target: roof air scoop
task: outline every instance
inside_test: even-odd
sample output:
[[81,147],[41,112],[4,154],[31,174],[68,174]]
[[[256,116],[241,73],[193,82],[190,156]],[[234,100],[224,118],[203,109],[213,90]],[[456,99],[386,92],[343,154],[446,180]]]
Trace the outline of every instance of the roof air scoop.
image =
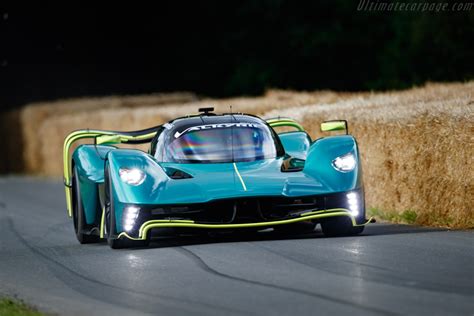
[[213,115],[213,113],[209,113],[214,111],[214,107],[207,107],[203,108],[199,108],[197,111],[203,113],[200,115],[211,115],[209,114]]

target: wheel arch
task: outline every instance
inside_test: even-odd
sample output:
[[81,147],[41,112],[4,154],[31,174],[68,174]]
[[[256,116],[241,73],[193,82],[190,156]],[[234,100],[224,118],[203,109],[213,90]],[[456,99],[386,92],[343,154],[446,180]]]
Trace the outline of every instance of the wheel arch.
[[[79,195],[80,194],[85,213],[86,223],[90,225],[101,223],[102,210],[99,193],[99,186],[103,184],[104,180],[104,165],[107,154],[116,147],[108,146],[81,145],[73,153],[71,161],[71,167],[73,171],[76,167],[80,189]],[[72,198],[74,204],[74,194]]]
[[[316,178],[333,191],[336,192],[343,192],[363,188],[362,169],[357,141],[352,135],[338,135],[317,139],[311,146],[309,150],[303,171],[308,175]],[[333,161],[337,158],[350,153],[353,155],[356,161],[356,165],[353,170],[345,172],[338,171],[333,165]]]

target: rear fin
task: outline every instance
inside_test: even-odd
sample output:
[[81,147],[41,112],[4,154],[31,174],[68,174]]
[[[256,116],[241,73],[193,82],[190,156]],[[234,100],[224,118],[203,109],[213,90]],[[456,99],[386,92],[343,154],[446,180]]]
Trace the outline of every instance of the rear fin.
[[267,123],[272,127],[292,127],[296,129],[298,131],[305,131],[302,125],[295,121],[294,119],[290,118],[284,118],[279,117],[275,118],[271,118],[266,120]]
[[200,108],[199,107],[198,112],[203,113],[200,115],[209,115],[211,113],[212,114],[214,114],[210,112],[213,112],[214,111],[214,107],[203,107],[205,108]]
[[348,122],[345,120],[331,120],[329,121],[324,121],[321,125],[321,131],[324,132],[334,131],[338,131],[342,130],[346,132],[345,133],[347,136],[349,132],[348,127]]

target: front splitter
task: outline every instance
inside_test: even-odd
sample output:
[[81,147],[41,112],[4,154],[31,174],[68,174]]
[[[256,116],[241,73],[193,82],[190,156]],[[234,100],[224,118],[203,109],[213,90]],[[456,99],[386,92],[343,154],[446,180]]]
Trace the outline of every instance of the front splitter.
[[181,227],[201,229],[233,229],[244,228],[269,227],[294,223],[324,218],[341,216],[345,216],[350,218],[353,226],[364,226],[371,222],[373,218],[370,218],[361,224],[357,224],[355,217],[351,215],[350,210],[343,208],[335,208],[324,210],[312,211],[300,214],[300,217],[282,220],[249,223],[223,224],[218,224],[198,223],[191,220],[172,220],[174,219],[151,220],[143,223],[139,230],[138,237],[133,237],[125,232],[120,233],[117,238],[127,238],[133,240],[146,240],[149,230],[156,228],[164,228]]

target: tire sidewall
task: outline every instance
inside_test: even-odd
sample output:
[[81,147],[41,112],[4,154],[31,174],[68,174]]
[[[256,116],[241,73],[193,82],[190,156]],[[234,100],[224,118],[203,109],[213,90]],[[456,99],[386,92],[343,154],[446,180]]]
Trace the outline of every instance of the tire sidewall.
[[350,218],[346,216],[336,216],[338,217],[328,218],[321,222],[321,227],[323,232],[325,236],[330,237],[336,237],[351,236],[359,234],[363,232],[365,226],[353,226]]
[[73,170],[73,218],[75,233],[77,238],[80,243],[91,243],[99,241],[99,237],[95,235],[90,235],[84,234],[83,230],[86,223],[85,220],[85,216],[80,187],[80,183],[76,166],[75,166]]
[[116,220],[114,203],[113,184],[111,180],[110,173],[110,169],[107,161],[106,163],[105,170],[104,175],[105,173],[105,182],[106,186],[105,188],[107,196],[106,197],[106,207],[105,222],[107,234],[107,243],[111,248],[116,249],[125,247],[125,240],[117,239],[116,226]]

